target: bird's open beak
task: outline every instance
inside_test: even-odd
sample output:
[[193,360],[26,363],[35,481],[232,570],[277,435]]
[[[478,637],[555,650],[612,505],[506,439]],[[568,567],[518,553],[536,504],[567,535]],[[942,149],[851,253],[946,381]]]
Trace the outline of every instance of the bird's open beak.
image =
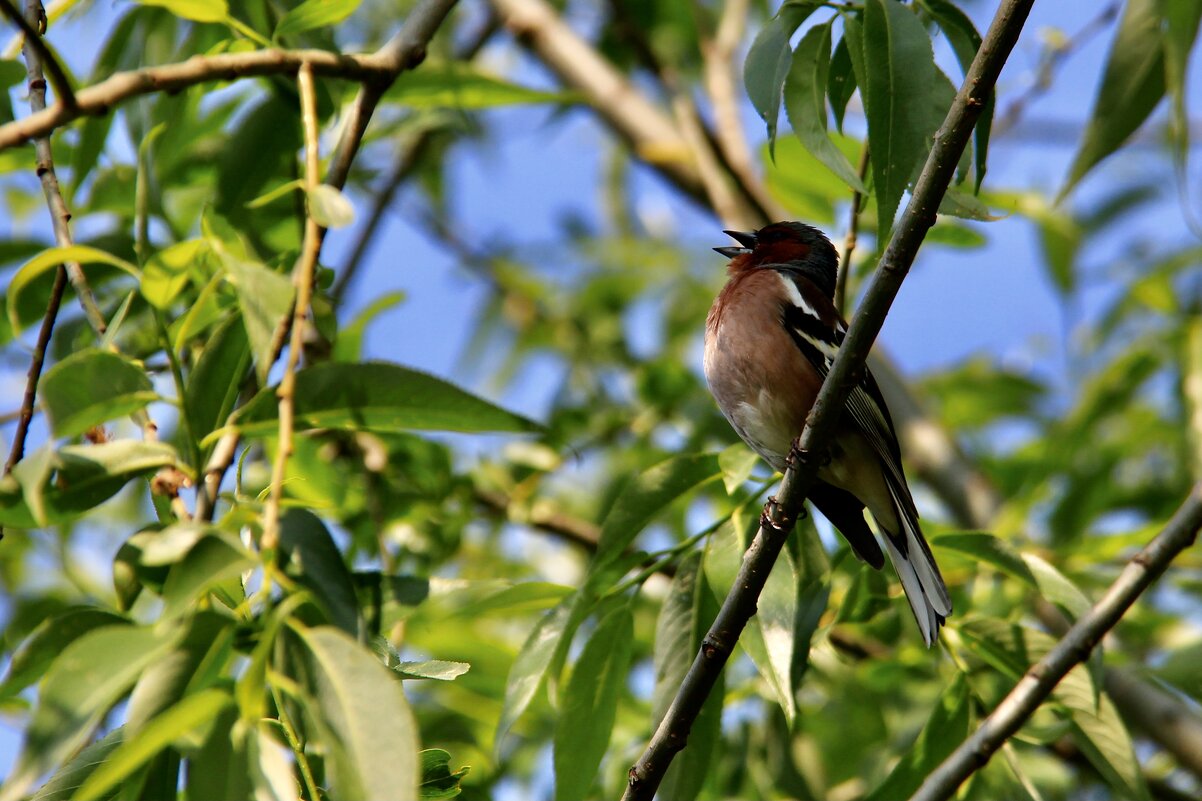
[[736,247],[730,246],[712,248],[717,252],[729,258],[733,258],[737,256],[749,253],[753,250],[757,243],[756,233],[725,230],[725,233],[740,243],[741,247]]

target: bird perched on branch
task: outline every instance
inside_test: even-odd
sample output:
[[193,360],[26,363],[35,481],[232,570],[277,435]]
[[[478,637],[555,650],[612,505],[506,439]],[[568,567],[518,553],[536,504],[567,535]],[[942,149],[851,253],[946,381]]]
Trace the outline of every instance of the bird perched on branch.
[[[753,233],[726,231],[740,246],[714,248],[729,259],[729,279],[712,306],[706,324],[704,367],[709,387],[723,413],[740,437],[775,469],[784,472],[790,454],[843,341],[848,326],[833,305],[838,253],[819,230],[799,222],[778,222]],[[918,514],[903,472],[899,447],[891,418],[875,380],[867,369],[845,402],[828,461],[820,468],[809,500],[842,534],[859,558],[880,570],[884,556],[862,513],[866,505],[876,522],[928,648],[952,609],[946,586],[918,523]]]

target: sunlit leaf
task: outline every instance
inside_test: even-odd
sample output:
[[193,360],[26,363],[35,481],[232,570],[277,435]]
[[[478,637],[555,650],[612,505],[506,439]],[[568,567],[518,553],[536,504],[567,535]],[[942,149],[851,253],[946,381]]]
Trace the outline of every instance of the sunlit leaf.
[[775,139],[783,88],[790,69],[793,56],[789,40],[800,24],[820,6],[820,2],[785,4],[758,32],[750,48],[744,64],[743,76],[748,98],[767,126],[769,153],[774,152]]
[[[468,432],[536,432],[540,427],[532,421],[502,409],[443,380],[419,371],[383,362],[318,364],[299,371],[296,376],[294,423],[298,429],[317,428],[395,432],[411,430],[438,430]],[[278,400],[275,387],[263,391],[238,411],[235,422],[242,435],[251,437],[269,436],[277,433]]]
[[798,44],[784,87],[784,99],[787,114],[795,133],[809,151],[823,164],[855,191],[862,193],[868,192],[855,169],[830,138],[827,131],[826,93],[830,63],[831,24],[812,27]]
[[301,674],[296,677],[315,704],[312,711],[321,732],[333,785],[332,795],[352,801],[388,798],[418,798],[418,744],[417,729],[399,681],[366,649],[345,633],[330,626],[293,629],[299,644]]
[[1164,46],[1158,0],[1128,0],[1125,4],[1115,40],[1110,51],[1089,123],[1060,194],[1061,199],[1067,195],[1086,174],[1103,159],[1115,151],[1142,125],[1165,94]]
[[325,184],[320,184],[308,193],[308,204],[309,211],[315,221],[321,226],[334,229],[346,227],[353,223],[355,216],[354,206],[346,195],[335,187]]
[[64,648],[88,632],[101,627],[128,624],[128,619],[101,609],[86,607],[74,607],[42,622],[21,645],[12,656],[7,673],[0,687],[0,696],[6,697],[17,693],[41,679],[47,668]]
[[90,349],[73,354],[46,371],[39,384],[39,392],[55,437],[75,437],[94,427],[141,409],[158,397],[146,372],[138,363],[110,351]]
[[177,16],[199,22],[220,22],[225,20],[229,13],[226,0],[134,0],[142,5],[162,7],[166,9]]
[[480,109],[520,104],[563,103],[578,102],[578,98],[571,93],[545,91],[524,86],[482,73],[461,64],[445,63],[441,64],[425,64],[419,69],[402,73],[385,95],[385,99],[413,109]]
[[555,797],[558,801],[570,801],[587,797],[602,758],[606,752],[616,715],[618,699],[626,681],[626,674],[632,651],[633,618],[629,608],[624,605],[606,615],[598,624],[575,663],[562,700],[563,707],[558,718],[554,739]]
[[172,304],[189,279],[189,271],[207,252],[207,243],[200,239],[194,239],[172,245],[155,253],[145,263],[141,283],[141,291],[146,300],[160,310],[165,310]]
[[498,720],[495,742],[499,748],[505,736],[531,703],[553,660],[560,642],[568,631],[575,605],[576,595],[565,598],[543,616],[527,637],[509,671],[506,683],[503,707]]
[[227,277],[237,290],[239,304],[260,380],[265,381],[272,362],[275,332],[291,309],[295,289],[289,278],[260,264],[240,259],[225,251],[218,251],[227,272]]
[[361,0],[306,0],[284,14],[277,26],[272,38],[277,38],[337,24],[351,15],[360,5]]
[[111,254],[93,247],[82,245],[49,248],[27,262],[14,275],[9,283],[7,291],[7,313],[13,330],[19,332],[32,322],[32,318],[21,318],[20,311],[23,307],[22,294],[33,285],[40,276],[66,262],[77,262],[81,264],[102,264],[117,268],[135,277],[139,277],[139,272],[136,266]]
[[426,749],[420,752],[421,778],[419,789],[421,801],[441,801],[457,797],[461,792],[461,780],[469,772],[469,767],[462,767],[455,771],[450,771],[451,754],[442,749]]

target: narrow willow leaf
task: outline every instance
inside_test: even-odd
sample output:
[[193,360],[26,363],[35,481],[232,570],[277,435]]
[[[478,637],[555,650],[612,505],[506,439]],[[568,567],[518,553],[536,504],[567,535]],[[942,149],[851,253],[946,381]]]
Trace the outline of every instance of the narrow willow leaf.
[[1147,801],[1150,797],[1131,737],[1113,704],[1107,696],[1101,696],[1096,713],[1083,709],[1073,709],[1072,716],[1076,742],[1089,761],[1108,783],[1124,797]]
[[597,550],[590,573],[597,575],[616,562],[648,523],[670,503],[685,493],[719,476],[721,471],[717,454],[688,454],[670,458],[648,469],[630,481],[614,501],[603,523]]
[[868,123],[868,135],[878,213],[878,241],[887,242],[900,199],[929,150],[932,135],[944,117],[937,112],[940,105],[945,114],[954,93],[948,94],[950,83],[935,65],[931,43],[925,28],[913,12],[896,0],[866,0],[862,26],[845,17],[845,35],[863,99]]
[[749,448],[741,443],[737,443],[726,448],[718,455],[718,463],[722,473],[723,483],[728,495],[733,495],[749,479],[754,468],[759,462],[759,456]]
[[281,37],[337,24],[351,15],[360,6],[361,0],[306,0],[285,14],[276,27],[273,38],[277,39]]
[[118,727],[100,739],[84,748],[51,777],[30,799],[30,801],[70,801],[75,798],[76,791],[91,774],[104,764],[110,754],[123,742],[124,728]]
[[[922,4],[942,30],[953,50],[964,75],[966,76],[983,40],[970,17],[948,0],[923,0]],[[973,158],[975,166],[974,189],[979,192],[986,171],[987,152],[995,106],[995,94],[991,93],[982,109],[973,133]]]
[[106,626],[128,625],[130,621],[126,618],[101,609],[86,607],[69,608],[38,625],[12,656],[7,673],[0,687],[0,698],[9,697],[40,680],[54,659],[69,645],[83,635],[95,629]]
[[1118,27],[1118,32],[1109,54],[1090,120],[1059,197],[1064,198],[1091,169],[1116,150],[1142,125],[1165,94],[1164,42],[1162,36],[1162,19],[1158,12],[1159,0],[1127,0]]
[[48,369],[39,382],[39,394],[56,437],[75,437],[92,428],[143,408],[158,397],[146,372],[137,362],[110,351],[89,349],[74,353]]
[[37,706],[26,732],[20,756],[12,773],[0,791],[0,799],[7,801],[23,796],[31,783],[85,743],[93,728],[113,704],[123,696],[142,672],[171,649],[179,633],[171,628],[161,629],[145,627],[115,626],[93,630],[68,645],[51,665],[41,686]]
[[54,455],[55,480],[38,488],[45,518],[39,522],[27,502],[21,486],[10,476],[0,481],[0,525],[18,528],[30,528],[69,521],[87,513],[119,491],[132,479],[178,463],[176,451],[167,443],[118,440],[94,445],[74,445],[61,447]]
[[89,775],[74,796],[78,801],[92,801],[106,797],[106,793],[164,749],[213,720],[225,708],[232,705],[232,700],[227,691],[211,688],[188,696],[151,721],[134,736],[127,736],[121,744],[109,754],[103,765]]
[[381,314],[398,305],[406,299],[406,293],[402,291],[386,292],[375,298],[348,323],[339,327],[337,339],[334,345],[333,360],[345,362],[355,362],[363,359],[362,345],[366,327]]
[[223,22],[228,16],[228,9],[227,0],[134,0],[142,5],[162,7],[178,17],[199,22]]
[[254,797],[248,754],[246,728],[239,724],[238,711],[234,706],[227,706],[220,711],[209,730],[208,736],[200,747],[189,753],[184,790],[187,801],[212,801],[216,799],[238,799]]
[[193,435],[199,442],[223,424],[233,408],[250,364],[250,349],[245,327],[237,315],[230,315],[213,330],[206,340],[202,351],[186,381],[185,402]]
[[625,682],[633,645],[633,616],[626,605],[605,615],[589,638],[575,664],[562,700],[563,705],[557,721],[554,738],[555,795],[556,801],[571,801],[587,797],[601,761],[607,749],[616,715],[618,701]]
[[[652,731],[658,727],[701,646],[701,641],[717,613],[718,604],[701,571],[701,553],[692,553],[680,563],[658,617],[654,645],[655,686],[652,697]],[[684,751],[676,757],[661,786],[660,796],[678,801],[692,801],[699,793],[704,783],[720,732],[725,679],[719,677],[718,682],[708,696],[691,730],[688,743]]]
[[1088,612],[1092,605],[1087,596],[1070,580],[1052,565],[1035,554],[1024,554],[1022,558],[1034,577],[1037,588],[1045,599],[1061,607],[1074,620]]
[[426,679],[442,681],[451,681],[468,672],[472,666],[468,663],[464,662],[441,660],[428,660],[424,661],[406,661],[400,662],[391,669],[401,677],[407,679]]
[[812,27],[797,46],[784,87],[784,98],[786,111],[794,132],[806,148],[823,164],[855,191],[862,193],[868,192],[855,169],[828,136],[826,96],[831,54],[831,23]]
[[[503,409],[427,373],[384,362],[324,363],[305,368],[296,374],[295,424],[297,429],[320,428],[393,432],[419,430],[437,430],[467,432],[535,432],[541,430],[537,423]],[[236,426],[247,437],[273,436],[278,432],[276,388],[272,387],[261,392],[241,409],[236,416]]]
[[417,729],[399,681],[365,648],[339,629],[324,627],[292,629],[301,647],[298,681],[312,700],[311,710],[322,733],[321,741],[327,751],[326,764],[332,778],[331,797],[367,801],[386,798],[418,798],[418,744]]
[[743,74],[745,87],[753,106],[767,125],[769,153],[774,153],[776,133],[783,88],[790,69],[793,56],[790,45],[790,38],[805,19],[821,5],[817,2],[787,3],[765,25],[756,36],[745,59]]
[[1202,4],[1191,0],[1162,0],[1159,7],[1164,19],[1165,33],[1164,39],[1166,92],[1170,99],[1171,118],[1170,139],[1183,182],[1189,147],[1189,119],[1186,86],[1190,54],[1202,20]]
[[913,746],[909,749],[887,778],[866,797],[866,801],[888,801],[908,797],[917,790],[929,773],[943,761],[969,734],[972,716],[968,690],[963,674],[958,674],[951,685],[937,697],[935,707]]
[[843,122],[847,105],[857,86],[856,79],[846,39],[839,39],[832,54],[828,72],[827,93],[837,129],[841,134],[843,130]]
[[973,560],[986,563],[1004,573],[1022,581],[1032,588],[1039,589],[1034,576],[1020,554],[1009,543],[994,535],[984,532],[959,532],[939,536],[931,541],[932,548],[948,550],[963,554]]
[[147,261],[144,267],[140,287],[143,297],[156,308],[164,310],[170,306],[188,282],[190,270],[208,253],[208,243],[202,239],[194,239],[172,245],[153,254]]
[[521,104],[562,103],[579,102],[580,98],[572,93],[543,91],[516,84],[478,71],[462,64],[446,63],[442,64],[424,64],[420,70],[409,71],[401,74],[385,94],[385,101],[397,103],[412,109],[480,109]]
[[355,637],[360,636],[359,604],[352,577],[343,560],[342,554],[324,523],[307,510],[295,509],[289,511],[281,521],[280,546],[286,573],[312,593],[326,614],[327,621]]
[[495,738],[496,748],[499,749],[505,736],[533,699],[553,660],[559,643],[564,639],[570,640],[574,627],[568,631],[578,595],[574,594],[565,598],[542,617],[528,636],[511,667],[506,682],[504,702],[498,722]]
[[308,205],[309,213],[320,226],[332,229],[342,228],[352,224],[355,217],[354,207],[348,197],[337,188],[326,184],[320,184],[308,193]]
[[450,770],[451,754],[443,749],[425,749],[420,753],[421,777],[419,788],[421,801],[444,801],[458,796],[461,792],[461,780],[469,772],[469,767],[462,767],[455,771]]
[[82,264],[103,264],[117,268],[137,278],[140,273],[135,265],[99,249],[82,245],[49,248],[25,263],[10,280],[7,290],[7,311],[10,323],[14,332],[19,332],[36,319],[40,319],[45,306],[44,298],[33,307],[41,309],[36,312],[37,316],[22,316],[22,311],[26,311],[26,304],[22,302],[22,296],[40,277],[64,263],[73,261]]
[[192,604],[217,585],[239,576],[245,571],[257,565],[259,561],[236,540],[213,529],[192,547],[182,561],[172,567],[164,584],[162,593],[164,604],[162,616],[167,619],[183,614],[191,608]]
[[227,252],[219,251],[229,279],[236,289],[244,323],[254,356],[257,372],[261,382],[265,383],[272,362],[274,334],[276,329],[290,311],[294,292],[292,282],[285,276],[259,264],[232,256]]

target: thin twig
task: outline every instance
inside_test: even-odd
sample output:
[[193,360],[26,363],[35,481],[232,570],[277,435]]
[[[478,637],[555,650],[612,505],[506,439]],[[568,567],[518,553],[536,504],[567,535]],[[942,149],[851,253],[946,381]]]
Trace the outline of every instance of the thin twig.
[[35,49],[45,71],[49,73],[50,82],[54,89],[56,101],[68,107],[74,107],[76,103],[73,89],[61,65],[51,52],[42,37],[46,29],[46,16],[40,2],[36,3],[36,8],[39,15],[36,27],[16,9],[11,0],[0,0],[0,9],[21,31],[25,41]]
[[[57,179],[50,140],[45,135],[35,138],[36,169],[49,208],[56,244],[61,247],[72,246],[73,240],[69,225],[71,215],[66,206]],[[46,82],[43,72],[42,54],[44,46],[39,37],[26,35],[23,53],[26,59],[30,106],[34,113],[27,120],[46,112]],[[76,292],[88,322],[98,335],[104,335],[107,325],[78,262],[71,261],[64,263],[69,279]],[[34,31],[41,28],[45,18],[40,0],[26,0],[24,10],[27,29]],[[58,104],[53,109],[66,109],[66,105]]]
[[689,731],[750,617],[755,613],[758,597],[815,479],[821,454],[825,453],[848,394],[862,372],[867,354],[928,230],[935,221],[936,211],[986,100],[1021,31],[1034,0],[1010,0],[1001,5],[935,140],[911,197],[879,265],[876,274],[815,403],[798,445],[804,457],[786,471],[778,497],[766,504],[760,529],[746,554],[737,577],[669,709],[642,757],[629,771],[625,799],[652,799],[675,754],[685,746]]
[[[843,251],[839,262],[834,297],[834,304],[841,315],[844,311],[846,302],[846,287],[852,267],[851,261],[857,244],[860,214],[864,198],[863,194],[857,190],[853,190],[847,233],[845,237]],[[867,140],[862,147],[858,171],[862,183],[866,177],[870,158]]]
[[[278,545],[280,511],[285,470],[292,448],[296,372],[303,346],[305,320],[309,312],[315,272],[321,244],[319,226],[310,211],[306,216],[303,244],[294,279],[298,289],[292,313],[291,338],[283,375],[277,392],[279,424],[278,444],[273,466],[269,498],[265,509],[261,547],[266,552],[273,552]],[[305,189],[311,200],[319,184],[318,126],[312,67],[302,63],[297,75],[302,112],[305,148]]]
[[1159,535],[1131,560],[1100,600],[1082,617],[1043,659],[1033,666],[969,738],[964,742],[928,776],[910,801],[942,801],[951,797],[966,779],[986,764],[994,752],[1023,725],[1071,669],[1085,660],[1097,644],[1147,588],[1160,576],[1179,553],[1193,544],[1202,525],[1202,484],[1198,484]]
[[[350,56],[331,54],[325,51],[260,51],[274,54],[273,58],[251,64],[232,62],[238,69],[263,69],[262,74],[283,74],[299,70],[302,63],[308,63],[314,75],[392,83],[401,72],[423,61],[428,44],[456,0],[423,0],[412,11],[401,32],[371,56]],[[197,518],[208,521],[213,517],[221,484],[238,451],[239,435],[235,429],[219,440],[205,468],[198,487]],[[333,159],[326,183],[341,189],[345,184],[351,162],[360,145],[358,141],[352,142],[345,130],[337,149],[345,161],[338,173],[333,172],[340,159]],[[274,364],[290,331],[282,326],[270,360]],[[195,57],[179,65],[170,65],[178,70],[173,74],[176,80],[185,81],[187,70],[181,69],[197,61]],[[214,65],[206,60],[201,71],[208,76],[204,80],[226,77],[213,71]],[[360,139],[366,130],[366,118],[353,128]],[[137,81],[147,70],[124,74]],[[286,317],[289,326],[295,318],[294,309]],[[2,148],[4,127],[0,127],[0,148]],[[111,79],[93,88],[98,89],[110,84]],[[320,228],[316,249],[321,247]],[[180,83],[186,87],[198,81]]]

